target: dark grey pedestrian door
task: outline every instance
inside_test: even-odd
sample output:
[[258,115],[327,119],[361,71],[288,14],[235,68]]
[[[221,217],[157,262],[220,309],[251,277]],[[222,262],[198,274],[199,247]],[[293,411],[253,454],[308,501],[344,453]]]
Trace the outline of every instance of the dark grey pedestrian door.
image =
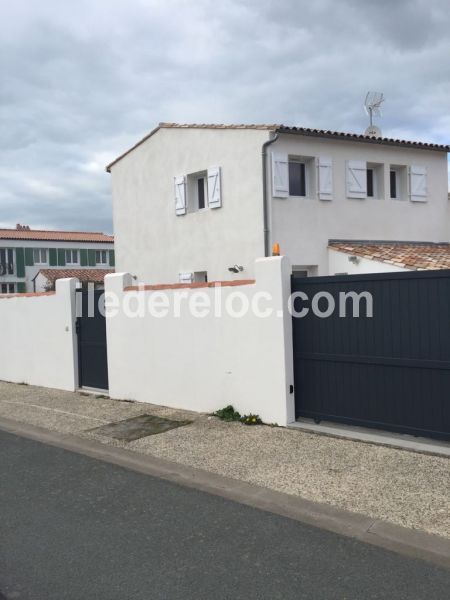
[[81,315],[77,319],[78,350],[79,364],[79,386],[108,390],[108,378],[106,332],[106,323],[104,315],[99,311],[99,302],[103,301],[103,290],[77,290],[77,306],[81,308]]
[[[292,278],[292,292],[305,292],[310,300],[297,299],[296,309],[310,307],[308,314],[302,318],[293,318],[295,398],[297,417],[309,417],[317,421],[326,420],[444,439],[450,439],[450,271],[417,272],[306,278]],[[371,292],[373,300],[373,317],[353,317],[350,302],[347,303],[347,317],[339,316],[339,292]],[[315,294],[324,291],[332,295],[337,309],[327,318],[319,318],[311,311],[311,301]],[[323,297],[318,305],[323,312],[329,303]],[[365,315],[365,302],[361,301],[361,314]]]

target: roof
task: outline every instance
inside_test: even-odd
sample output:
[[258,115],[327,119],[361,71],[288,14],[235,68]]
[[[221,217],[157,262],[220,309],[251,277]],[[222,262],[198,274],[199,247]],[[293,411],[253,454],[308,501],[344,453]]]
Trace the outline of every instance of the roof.
[[330,240],[328,247],[337,251],[388,264],[411,270],[427,270],[450,269],[450,243],[414,242],[366,241]]
[[104,243],[114,243],[114,237],[100,232],[61,231],[47,230],[15,229],[0,229],[0,239],[19,240],[46,241],[79,242]]
[[382,137],[374,137],[363,134],[340,132],[329,130],[305,128],[288,126],[280,124],[205,124],[193,123],[189,124],[169,123],[162,122],[135,144],[106,166],[106,171],[110,172],[111,167],[161,129],[209,129],[232,130],[266,130],[274,133],[293,134],[315,137],[328,138],[351,141],[398,146],[416,149],[436,150],[446,152],[450,152],[450,145],[444,145],[432,143],[403,140],[394,138]]
[[114,269],[41,269],[38,274],[42,274],[46,279],[52,282],[56,281],[57,279],[68,278],[76,278],[81,282],[103,283],[105,276],[109,274],[114,273]]

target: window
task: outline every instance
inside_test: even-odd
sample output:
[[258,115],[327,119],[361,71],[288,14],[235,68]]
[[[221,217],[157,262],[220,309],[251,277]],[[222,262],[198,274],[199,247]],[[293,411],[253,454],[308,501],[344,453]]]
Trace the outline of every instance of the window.
[[306,166],[304,162],[294,161],[289,161],[289,196],[306,196]]
[[16,292],[15,285],[14,283],[2,283],[0,287],[0,293],[5,294],[11,293],[15,293]]
[[374,170],[371,168],[367,168],[366,174],[367,176],[367,197],[374,197]]
[[68,249],[70,250],[65,250],[65,260],[66,264],[71,265],[75,265],[79,263],[78,254],[78,250]]
[[390,197],[396,199],[394,198],[398,198],[398,187],[397,176],[398,174],[396,170],[391,169],[390,172]]
[[207,173],[205,172],[188,175],[187,180],[188,212],[194,212],[205,209],[208,206],[207,199],[208,192],[207,187]]
[[33,250],[33,262],[36,264],[47,264],[47,249],[40,248],[36,248],[34,249]]
[[194,275],[193,280],[195,283],[202,282],[207,282],[208,280],[206,271],[202,271],[200,272],[194,272]]
[[96,259],[96,265],[106,265],[108,264],[107,255],[107,251],[105,250],[96,250],[95,255]]
[[9,249],[1,248],[0,251],[0,275],[10,275],[14,274],[14,253],[13,249]]

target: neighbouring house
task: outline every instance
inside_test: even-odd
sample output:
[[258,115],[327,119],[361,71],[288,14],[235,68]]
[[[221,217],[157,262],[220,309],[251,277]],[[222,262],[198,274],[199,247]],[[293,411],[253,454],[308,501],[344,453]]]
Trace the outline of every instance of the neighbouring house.
[[344,240],[330,240],[328,248],[329,252],[329,269],[331,274],[353,274],[444,269],[450,269],[450,243],[398,242]]
[[21,293],[34,291],[34,281],[41,270],[68,268],[80,270],[87,269],[91,270],[96,269],[104,270],[115,267],[114,242],[114,237],[97,232],[78,232],[34,230],[27,226],[17,224],[16,229],[0,229],[0,293]]
[[83,288],[92,283],[93,289],[104,289],[104,279],[106,275],[114,272],[114,269],[105,269],[97,268],[93,269],[87,268],[80,268],[76,269],[41,269],[33,279],[33,287],[35,292],[40,292],[51,291],[55,289],[56,280],[66,278],[76,278]]
[[[325,275],[337,272],[329,263],[329,240],[372,240],[441,243],[450,241],[450,222],[447,154],[450,146],[278,125],[182,125],[162,122],[158,127],[110,164],[106,169],[111,173],[117,270],[131,273],[141,281],[161,283],[253,278],[254,258],[271,255],[273,244],[278,243],[282,254],[289,255],[295,272],[307,275]],[[375,266],[386,271],[387,263],[380,259]]]

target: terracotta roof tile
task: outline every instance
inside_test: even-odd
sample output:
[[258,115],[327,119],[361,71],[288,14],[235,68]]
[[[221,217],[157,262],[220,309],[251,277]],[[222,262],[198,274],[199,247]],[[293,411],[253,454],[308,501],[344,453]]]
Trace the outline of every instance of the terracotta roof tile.
[[21,240],[44,241],[84,242],[101,243],[113,243],[115,237],[98,232],[61,231],[45,230],[17,229],[0,229],[0,239]]
[[331,240],[328,246],[331,249],[368,259],[386,263],[412,270],[427,270],[450,269],[450,243],[414,242],[365,241],[359,241],[349,242],[347,241]]
[[53,282],[58,279],[75,277],[81,282],[88,283],[86,282],[103,283],[105,276],[109,274],[114,273],[114,269],[42,269],[38,272],[47,278],[49,281]]
[[130,148],[124,152],[106,166],[106,171],[110,172],[111,167],[161,129],[221,129],[234,130],[238,129],[245,130],[265,130],[275,132],[325,138],[330,138],[344,140],[406,147],[420,149],[436,150],[446,152],[450,152],[450,145],[445,145],[432,143],[411,141],[385,137],[374,137],[361,134],[309,128],[289,126],[278,124],[231,124],[179,123],[171,123],[162,122]]

